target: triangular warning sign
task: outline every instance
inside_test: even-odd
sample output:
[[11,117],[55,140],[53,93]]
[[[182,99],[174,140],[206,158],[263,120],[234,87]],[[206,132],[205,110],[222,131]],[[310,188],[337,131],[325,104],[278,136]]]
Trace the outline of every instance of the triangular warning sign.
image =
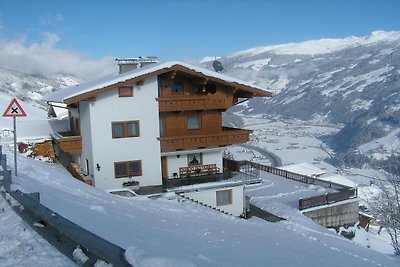
[[3,117],[25,117],[27,116],[25,112],[19,103],[16,98],[14,98],[9,105],[4,113],[3,112]]

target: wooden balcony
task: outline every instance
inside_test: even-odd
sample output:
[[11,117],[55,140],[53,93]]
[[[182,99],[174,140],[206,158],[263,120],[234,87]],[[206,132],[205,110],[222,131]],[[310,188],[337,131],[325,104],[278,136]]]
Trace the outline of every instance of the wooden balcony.
[[165,152],[178,150],[185,149],[192,149],[208,147],[213,147],[230,145],[234,144],[245,143],[249,140],[249,136],[252,132],[251,130],[247,130],[228,128],[224,128],[223,132],[217,133],[202,134],[196,135],[191,135],[172,137],[160,137],[161,152]]
[[214,175],[220,173],[220,169],[215,165],[217,164],[208,164],[204,165],[200,165],[184,167],[179,168],[179,173],[181,178],[186,177],[199,176],[210,175]]
[[74,154],[80,154],[82,151],[82,140],[81,136],[77,135],[72,134],[74,133],[68,132],[63,132],[59,133],[53,133],[52,136],[54,142],[58,145],[60,149],[67,153]]
[[220,109],[224,110],[227,109],[233,105],[232,101],[230,101],[226,98],[219,97],[217,98],[210,96],[192,96],[188,97],[182,97],[166,98],[164,97],[160,98],[156,98],[159,103],[159,112],[178,111],[201,110],[211,110]]

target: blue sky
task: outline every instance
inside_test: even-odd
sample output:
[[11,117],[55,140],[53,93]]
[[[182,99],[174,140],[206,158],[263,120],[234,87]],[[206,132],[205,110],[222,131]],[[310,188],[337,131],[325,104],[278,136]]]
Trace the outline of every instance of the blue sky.
[[54,0],[0,0],[0,40],[17,40],[25,46],[47,43],[55,49],[73,51],[96,61],[108,56],[115,57],[128,57],[144,55],[156,55],[162,60],[199,60],[205,56],[223,56],[252,47],[325,38],[340,38],[353,35],[364,36],[376,30],[400,31],[400,1],[396,0],[268,0],[241,1],[237,0],[213,1],[209,0],[193,1],[189,0],[141,1],[116,0],[112,1],[100,0],[95,1],[73,0],[66,1]]

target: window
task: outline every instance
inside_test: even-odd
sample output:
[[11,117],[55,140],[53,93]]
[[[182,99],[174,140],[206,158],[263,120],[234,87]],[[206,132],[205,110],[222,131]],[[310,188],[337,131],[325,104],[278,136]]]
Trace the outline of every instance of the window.
[[134,160],[136,161],[119,162],[115,162],[114,165],[115,174],[115,178],[127,177],[134,176],[141,176],[142,174],[141,160]]
[[131,87],[119,87],[118,90],[119,97],[132,97],[133,95],[133,87],[129,86]]
[[187,117],[187,129],[191,130],[196,129],[200,129],[200,117],[197,115],[193,115],[195,116],[191,116]]
[[194,153],[192,154],[188,154],[187,156],[188,162],[188,166],[201,165],[202,163],[202,154],[200,153]]
[[230,189],[231,190],[227,190],[217,191],[216,194],[217,206],[227,205],[232,204],[232,190]]
[[174,94],[182,94],[184,89],[183,84],[179,82],[173,82],[171,88],[171,93]]
[[112,122],[112,137],[115,138],[134,137],[138,137],[139,135],[139,121],[128,121],[124,122]]

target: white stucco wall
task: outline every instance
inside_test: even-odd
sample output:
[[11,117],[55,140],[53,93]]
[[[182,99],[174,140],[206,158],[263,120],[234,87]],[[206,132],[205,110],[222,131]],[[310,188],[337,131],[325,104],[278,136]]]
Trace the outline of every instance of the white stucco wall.
[[[194,192],[182,193],[182,195],[196,201],[205,203],[210,206],[226,212],[235,216],[239,216],[243,213],[244,209],[244,185],[237,186],[231,187],[226,187],[214,189],[200,190],[198,192]],[[229,190],[232,189],[232,204],[227,205],[217,206],[217,202],[216,193],[218,191]]]
[[[177,173],[179,177],[179,168],[182,167],[187,167],[188,165],[187,154],[189,153],[186,151],[181,151],[183,152],[179,154],[179,158],[178,156],[174,155],[167,156],[168,177],[173,177],[173,173]],[[223,152],[222,150],[220,151],[202,152],[203,156],[202,155],[203,164],[202,162],[203,165],[212,164],[216,164],[217,167],[220,168],[221,172],[223,171]],[[192,150],[189,154],[194,153]]]
[[[79,105],[80,125],[81,134],[82,138],[82,147],[81,166],[84,171],[89,174],[89,178],[94,179],[94,169],[93,162],[92,139],[91,127],[90,116],[90,101],[81,101]],[[86,160],[88,161],[89,165],[86,164]],[[94,186],[94,180],[93,183]]]
[[[95,101],[82,101],[80,105],[81,132],[83,141],[82,160],[84,166],[86,158],[90,161],[91,173],[94,174],[94,186],[105,189],[122,187],[122,183],[129,178],[115,178],[114,169],[114,162],[124,161],[141,160],[142,166],[142,176],[136,176],[132,179],[139,181],[140,186],[157,185],[162,184],[161,173],[160,148],[158,139],[159,135],[159,117],[158,104],[156,100],[158,93],[157,77],[153,77],[145,80],[145,83],[141,86],[134,85],[133,93],[134,97],[119,97],[117,89],[106,92],[98,95]],[[132,121],[139,120],[140,126],[140,137],[135,137],[112,139],[112,132],[111,123],[118,121]],[[95,168],[98,163],[100,167],[100,172]]]

